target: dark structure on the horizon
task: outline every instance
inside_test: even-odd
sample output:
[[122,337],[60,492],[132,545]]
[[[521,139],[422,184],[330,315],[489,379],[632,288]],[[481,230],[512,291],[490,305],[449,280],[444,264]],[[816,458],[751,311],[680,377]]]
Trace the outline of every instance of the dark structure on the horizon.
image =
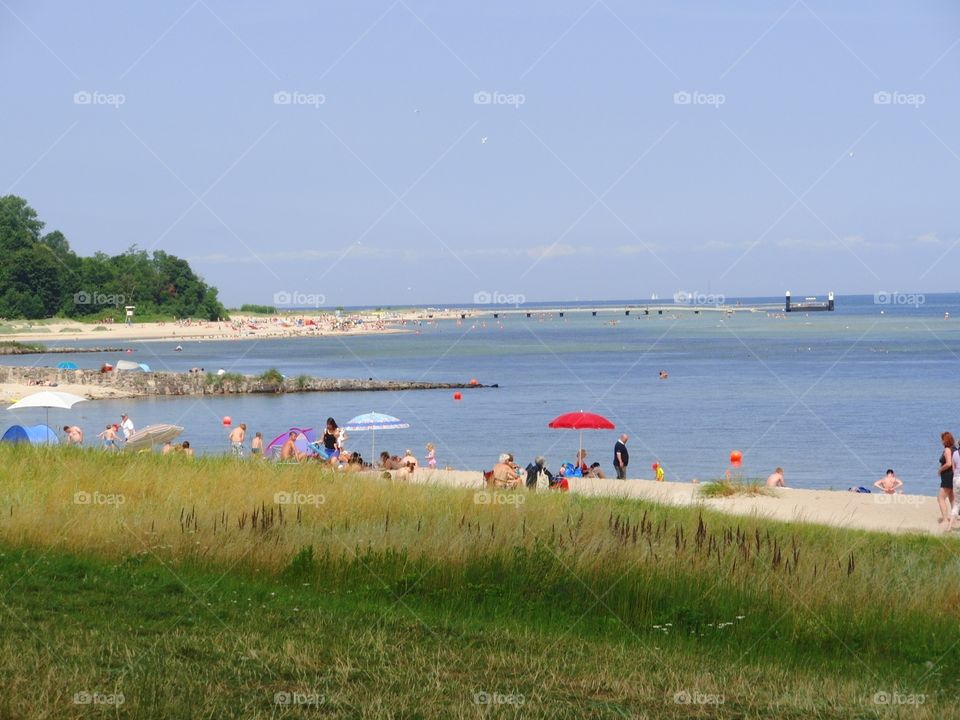
[[785,293],[785,313],[796,312],[827,311],[834,311],[835,307],[834,296],[834,292],[829,292],[826,301],[820,301],[815,298],[807,297],[804,301],[796,303],[792,303],[790,290]]

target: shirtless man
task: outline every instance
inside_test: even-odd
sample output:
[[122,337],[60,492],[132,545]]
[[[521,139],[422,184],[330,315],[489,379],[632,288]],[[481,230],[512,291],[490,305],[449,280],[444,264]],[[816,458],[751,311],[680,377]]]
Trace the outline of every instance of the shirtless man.
[[904,484],[895,474],[894,469],[887,469],[885,476],[874,483],[874,487],[881,489],[886,494],[895,494]]
[[516,487],[520,484],[520,479],[517,474],[516,467],[512,461],[512,457],[508,452],[500,455],[498,461],[494,466],[492,470],[493,474],[492,478],[495,486],[499,488],[511,489]]
[[232,452],[235,457],[239,458],[243,457],[244,451],[244,446],[243,444],[245,439],[246,425],[242,423],[229,432],[229,440],[231,444]]
[[82,444],[83,440],[83,430],[78,426],[64,426],[63,430],[67,437],[68,443],[70,445],[74,445],[78,446]]
[[766,481],[766,487],[785,487],[784,476],[784,472],[781,467],[777,467],[773,473],[769,475]]
[[287,439],[281,448],[280,457],[280,461],[300,461],[302,458],[302,454],[297,451],[295,444],[296,440],[299,436],[299,433],[295,431],[291,431]]

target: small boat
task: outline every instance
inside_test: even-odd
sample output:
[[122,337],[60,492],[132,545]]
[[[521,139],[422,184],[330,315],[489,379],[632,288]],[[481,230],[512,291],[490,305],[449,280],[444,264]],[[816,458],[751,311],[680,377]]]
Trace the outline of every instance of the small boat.
[[182,346],[178,345],[174,348],[174,351],[179,352],[180,352],[183,350]]

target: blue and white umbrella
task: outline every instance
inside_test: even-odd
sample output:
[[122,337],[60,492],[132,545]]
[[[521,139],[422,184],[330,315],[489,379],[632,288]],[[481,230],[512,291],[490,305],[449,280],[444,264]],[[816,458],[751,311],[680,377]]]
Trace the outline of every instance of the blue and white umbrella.
[[409,424],[395,417],[381,413],[371,412],[357,416],[350,420],[343,428],[348,432],[361,431],[370,431],[373,433],[371,450],[371,461],[375,461],[375,430],[381,430],[402,429],[409,428]]

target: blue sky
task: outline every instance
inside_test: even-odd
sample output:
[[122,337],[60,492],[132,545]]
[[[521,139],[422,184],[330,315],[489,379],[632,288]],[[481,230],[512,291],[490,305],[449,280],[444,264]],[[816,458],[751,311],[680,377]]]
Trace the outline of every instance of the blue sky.
[[264,3],[174,0],[166,3],[59,3],[0,0],[0,50],[5,68],[0,125],[5,141],[0,190],[25,196],[52,228],[62,230],[79,253],[157,248],[188,258],[228,304],[272,301],[277,293],[315,295],[329,305],[469,302],[479,293],[524,295],[528,300],[639,298],[685,291],[746,295],[876,292],[884,290],[956,291],[960,258],[957,190],[960,186],[960,101],[956,88],[960,58],[960,8],[954,2],[633,2],[606,0],[462,3],[416,0]]

